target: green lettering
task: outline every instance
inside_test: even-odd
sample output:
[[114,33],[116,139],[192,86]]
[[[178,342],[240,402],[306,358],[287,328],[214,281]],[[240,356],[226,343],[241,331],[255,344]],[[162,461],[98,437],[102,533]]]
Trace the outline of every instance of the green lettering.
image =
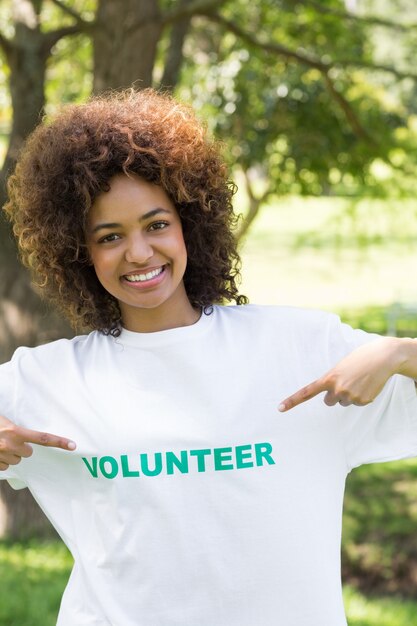
[[167,451],[166,454],[166,458],[167,474],[174,474],[174,466],[179,469],[181,473],[188,473],[188,462],[187,451],[183,450],[180,454],[182,455],[180,460],[173,452]]
[[98,477],[97,468],[97,457],[92,457],[91,461],[92,465],[91,466],[87,458],[82,457],[82,459],[93,478],[97,478]]
[[139,471],[137,470],[130,470],[129,465],[129,460],[127,455],[121,455],[121,461],[122,473],[123,477],[138,477],[139,475]]
[[233,459],[231,454],[232,450],[231,446],[226,448],[214,448],[214,464],[215,470],[226,470],[233,469],[233,464],[225,464],[225,462]]
[[[105,456],[100,458],[99,463],[100,471],[102,472],[103,476],[109,479],[113,479],[118,473],[119,468],[117,461],[114,457],[109,456]],[[106,463],[110,464],[111,469],[108,472],[105,466]]]
[[259,443],[255,444],[255,448],[256,462],[257,465],[263,465],[263,457],[267,462],[269,464],[275,464],[275,462],[271,455],[272,451],[272,445],[266,442],[264,443]]
[[196,456],[197,458],[198,468],[198,472],[205,472],[205,456],[211,454],[211,450],[209,449],[198,449],[194,450],[190,450],[190,456]]
[[244,468],[253,467],[253,461],[245,461],[245,459],[251,458],[252,452],[251,447],[252,449],[251,443],[246,445],[236,446],[235,450],[236,454],[236,468],[239,469]]
[[152,470],[149,469],[148,460],[148,455],[144,453],[140,455],[142,473],[146,476],[155,476],[161,473],[162,469],[162,454],[159,452],[154,453],[155,461],[155,468]]
[[[266,441],[261,443],[240,445],[239,446],[208,449],[182,450],[177,453],[170,451],[153,453],[153,463],[150,454],[144,453],[139,454],[140,462],[138,469],[130,468],[131,459],[128,454],[120,454],[120,461],[112,456],[94,457],[81,457],[88,471],[93,478],[98,478],[99,471],[106,479],[114,479],[120,473],[125,478],[144,476],[156,476],[162,473],[163,469],[168,476],[176,473],[189,474],[189,456],[197,457],[197,472],[207,472],[206,458],[213,454],[214,460],[214,470],[219,471],[254,467],[256,461],[256,466],[274,465],[275,461],[272,456],[273,450],[272,445]],[[165,462],[164,468],[162,454],[164,454]]]

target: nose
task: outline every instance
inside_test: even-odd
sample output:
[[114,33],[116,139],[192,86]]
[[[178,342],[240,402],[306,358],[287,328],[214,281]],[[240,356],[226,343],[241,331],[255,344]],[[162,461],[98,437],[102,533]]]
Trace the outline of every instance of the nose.
[[127,262],[134,263],[143,264],[147,262],[153,255],[153,249],[149,242],[146,238],[142,233],[137,233],[128,238],[127,242],[127,246],[125,252],[125,258]]

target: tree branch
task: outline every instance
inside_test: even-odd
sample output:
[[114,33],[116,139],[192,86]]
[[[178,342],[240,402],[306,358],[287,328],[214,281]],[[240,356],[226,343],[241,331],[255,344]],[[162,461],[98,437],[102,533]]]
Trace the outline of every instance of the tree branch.
[[[162,28],[183,19],[191,18],[195,15],[206,15],[211,13],[215,9],[226,3],[229,0],[192,0],[189,4],[183,5],[182,3],[178,3],[175,9],[173,9],[161,14],[159,21]],[[144,26],[156,18],[140,18],[140,19],[130,24],[127,33],[133,32],[137,29]],[[54,2],[60,2],[60,0],[51,0]]]
[[77,24],[80,28],[85,29],[91,27],[91,23],[83,19],[80,14],[73,9],[69,7],[61,0],[49,0],[58,7],[64,12],[75,20]]
[[294,50],[282,45],[275,43],[261,40],[252,34],[242,29],[236,24],[216,13],[207,12],[206,16],[213,21],[219,23],[232,32],[239,38],[245,41],[250,45],[264,50],[267,52],[280,55],[316,69],[322,72],[328,72],[335,67],[354,67],[387,72],[395,76],[400,79],[410,78],[417,81],[417,74],[398,70],[393,66],[382,64],[376,64],[369,62],[350,59],[340,59],[330,62],[324,62],[318,57],[299,50]]
[[394,67],[390,65],[369,62],[361,60],[362,61],[351,59],[336,59],[330,64],[334,67],[354,67],[363,69],[367,69],[385,72],[391,74],[397,78],[401,80],[409,78],[413,80],[417,81],[417,74],[412,72],[403,71],[399,70]]
[[229,0],[193,0],[185,5],[178,3],[174,9],[165,12],[162,16],[162,25],[164,26],[184,18],[190,18],[196,15],[205,15],[225,4]]
[[[229,0],[193,0],[187,4],[177,3],[176,8],[163,13],[160,18],[160,23],[162,28],[183,19],[190,18],[196,15],[205,15],[218,8],[223,4],[224,4]],[[133,32],[137,29],[144,26],[151,21],[151,18],[140,18],[140,19],[130,24],[127,30],[128,33]],[[60,0],[51,0],[54,2],[60,2]]]
[[258,214],[261,206],[267,199],[271,192],[271,188],[269,187],[258,197],[256,196],[250,178],[249,173],[246,168],[242,168],[242,172],[244,176],[245,188],[249,202],[249,208],[240,225],[236,233],[236,238],[240,243],[247,233],[251,225],[254,221]]
[[314,0],[293,0],[293,4],[307,6],[305,7],[310,7],[319,13],[333,16],[373,26],[382,26],[405,32],[417,28],[417,24],[411,24],[407,25],[377,17],[378,16],[371,16],[357,15],[348,11],[345,11],[324,6],[321,3]]
[[53,46],[62,38],[71,35],[75,35],[86,31],[80,28],[78,24],[74,25],[60,28],[53,31],[50,31],[43,34],[43,47],[44,53],[48,55]]
[[242,29],[236,24],[216,13],[205,13],[208,18],[222,25],[228,30],[247,43],[251,46],[262,49],[267,52],[277,55],[281,55],[289,59],[291,59],[323,72],[331,70],[332,64],[321,61],[318,57],[310,55],[306,52],[296,51],[277,43],[273,42],[262,41],[252,34]]
[[280,55],[308,66],[315,69],[319,70],[323,77],[327,88],[330,94],[339,105],[343,111],[349,124],[356,135],[370,143],[376,146],[376,142],[363,127],[350,104],[344,97],[335,87],[329,75],[329,72],[335,64],[321,62],[318,58],[306,53],[292,50],[279,44],[268,42],[262,42],[253,35],[242,29],[233,22],[229,21],[217,14],[208,14],[209,18],[221,24],[236,35],[236,36],[252,46],[260,48],[269,53]]
[[322,73],[327,88],[333,99],[337,102],[344,113],[347,120],[353,131],[357,136],[376,147],[378,145],[376,140],[370,135],[360,122],[359,119],[348,101],[341,92],[337,90],[333,82],[327,73]]
[[[186,36],[189,30],[191,19],[191,15],[177,20],[172,24],[170,36],[170,41],[165,60],[163,75],[161,81],[161,86],[172,90],[177,84],[180,71],[184,57],[183,49]],[[187,7],[194,0],[180,0],[180,6]]]
[[4,54],[5,54],[8,60],[12,52],[13,46],[12,42],[8,39],[0,32],[0,48],[3,49]]

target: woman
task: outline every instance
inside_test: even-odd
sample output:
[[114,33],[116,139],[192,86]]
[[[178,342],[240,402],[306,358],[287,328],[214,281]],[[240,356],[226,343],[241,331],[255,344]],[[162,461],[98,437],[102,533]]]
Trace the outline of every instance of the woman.
[[[209,139],[189,108],[149,90],[93,100],[84,105],[64,108],[51,122],[41,125],[30,138],[9,183],[9,200],[5,209],[13,223],[23,259],[46,294],[84,334],[31,349],[19,348],[10,362],[0,366],[0,470],[16,488],[28,486],[74,556],[74,568],[64,595],[58,619],[59,626],[273,626],[340,626],[345,624],[340,581],[340,541],[343,492],[346,473],[359,464],[417,455],[417,406],[413,380],[417,375],[417,351],[414,341],[372,337],[343,325],[333,314],[282,307],[254,307],[238,292],[239,260],[233,236],[232,189],[217,145]],[[316,395],[326,390],[325,403]]]

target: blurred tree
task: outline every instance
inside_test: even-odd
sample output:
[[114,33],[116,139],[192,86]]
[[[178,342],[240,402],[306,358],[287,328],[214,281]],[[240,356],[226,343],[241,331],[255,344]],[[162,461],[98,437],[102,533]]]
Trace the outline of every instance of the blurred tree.
[[[249,206],[238,235],[244,236],[262,204],[273,195],[291,193],[314,195],[333,192],[353,195],[358,193],[385,194],[388,187],[379,180],[376,165],[385,161],[384,178],[401,168],[414,174],[415,164],[405,158],[416,141],[415,135],[408,130],[410,108],[405,106],[399,94],[394,99],[391,91],[408,77],[407,95],[416,78],[411,63],[401,69],[391,64],[375,62],[371,32],[376,27],[401,31],[403,43],[413,30],[381,18],[353,15],[340,8],[341,2],[330,2],[325,6],[317,2],[289,0],[280,2],[279,18],[274,0],[257,3],[239,0],[211,17],[211,27],[200,20],[188,42],[183,81],[178,89],[182,96],[198,104],[210,118],[213,131],[226,142],[233,169],[241,171],[249,200]],[[388,186],[392,193],[392,176]],[[198,64],[189,61],[197,57]],[[368,73],[372,66],[373,76]],[[251,28],[247,27],[248,16]]]
[[101,0],[98,4],[95,26],[93,34],[94,48],[94,92],[100,92],[108,88],[117,88],[131,84],[140,79],[139,87],[146,87],[151,85],[158,43],[161,36],[162,26],[161,16],[158,3],[151,0]]
[[[19,149],[49,103],[73,101],[86,96],[91,86],[95,92],[126,87],[164,86],[173,89],[203,110],[213,130],[227,143],[232,166],[242,171],[250,200],[250,211],[240,233],[244,234],[262,204],[271,194],[293,192],[319,194],[340,185],[345,191],[374,181],[373,167],[376,159],[391,163],[394,149],[398,166],[404,166],[405,142],[415,141],[407,128],[407,109],[401,105],[401,93],[391,102],[387,96],[392,76],[397,83],[407,77],[416,78],[401,54],[396,64],[374,59],[374,29],[390,29],[413,49],[415,27],[347,10],[342,0],[329,0],[325,3],[306,0],[20,0],[11,0],[8,6],[0,4],[0,50],[7,65],[13,114],[9,145],[0,179],[0,197],[5,198],[4,182]],[[8,359],[17,345],[31,345],[72,333],[65,323],[42,304],[17,260],[15,247],[7,226],[1,222],[0,235],[0,362]],[[10,492],[0,487],[8,509],[7,530],[17,536],[30,532],[27,522],[9,506]],[[379,86],[370,80],[369,69],[378,70],[385,79]],[[402,0],[403,6],[411,7],[411,0]],[[408,93],[415,88],[412,81]]]

